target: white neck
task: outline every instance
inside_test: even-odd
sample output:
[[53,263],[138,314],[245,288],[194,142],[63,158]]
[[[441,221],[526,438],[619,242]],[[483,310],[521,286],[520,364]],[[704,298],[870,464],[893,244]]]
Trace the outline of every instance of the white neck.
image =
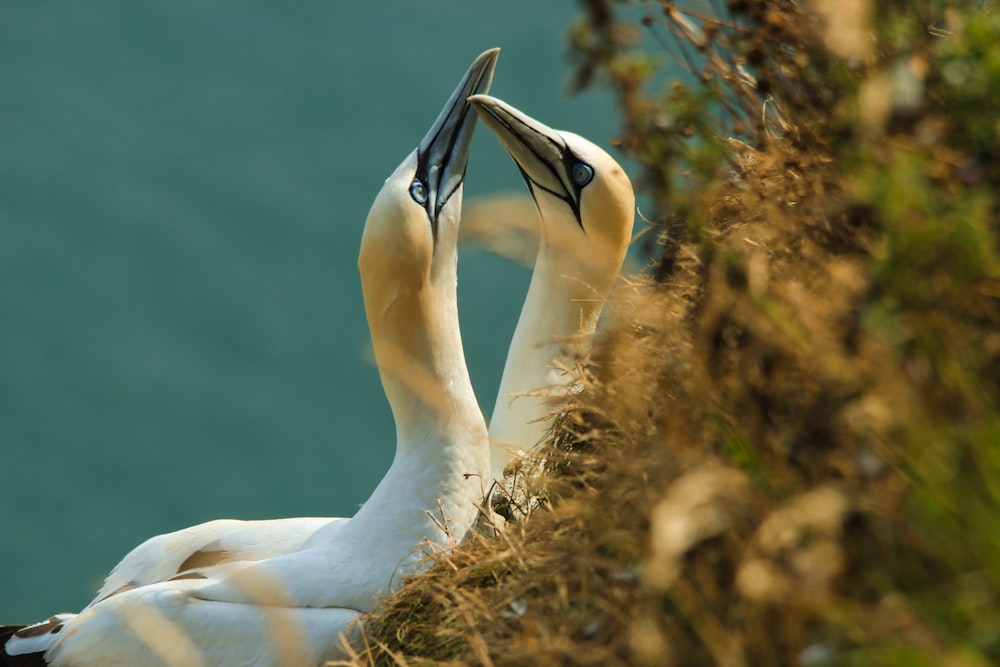
[[[541,441],[550,425],[550,419],[541,419],[555,407],[552,394],[571,379],[560,368],[571,367],[574,359],[588,351],[590,340],[603,304],[605,293],[568,274],[543,236],[529,288],[509,350],[489,430],[491,445],[491,476],[499,481],[514,451],[530,449]],[[537,391],[545,395],[519,395]]]
[[[393,413],[397,434],[396,453],[391,468],[356,516],[359,524],[379,523],[381,530],[366,532],[366,539],[385,540],[392,544],[415,546],[425,541],[444,546],[452,539],[460,541],[473,526],[482,502],[488,468],[488,442],[484,423],[467,370],[459,328],[456,292],[456,257],[436,257],[433,274],[399,282],[388,298],[382,291],[365,289],[366,307],[375,355],[383,385]],[[443,532],[438,523],[448,526]]]

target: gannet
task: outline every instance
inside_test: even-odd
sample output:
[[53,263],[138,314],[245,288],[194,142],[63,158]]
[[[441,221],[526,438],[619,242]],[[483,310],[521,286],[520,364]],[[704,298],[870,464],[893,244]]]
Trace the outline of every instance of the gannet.
[[[489,428],[491,443],[491,476],[500,481],[514,450],[528,450],[541,441],[550,425],[545,418],[553,409],[545,388],[567,385],[568,378],[561,368],[572,367],[575,355],[586,353],[586,336],[594,331],[603,306],[624,262],[633,227],[635,204],[634,190],[623,168],[600,147],[572,132],[554,130],[498,99],[481,94],[469,98],[483,121],[515,161],[535,202],[541,222],[541,238],[529,289],[511,342]],[[575,338],[576,350],[566,346]]]
[[426,137],[389,177],[373,203],[364,228],[359,259],[364,302],[378,368],[397,428],[396,454],[391,467],[363,507],[350,519],[306,518],[253,522],[215,521],[154,538],[134,549],[113,571],[96,599],[78,614],[60,614],[33,626],[0,626],[0,664],[67,667],[183,665],[189,667],[318,665],[342,655],[342,636],[359,616],[426,562],[426,553],[460,542],[473,528],[481,509],[489,463],[487,431],[467,372],[458,324],[456,285],[457,238],[464,177],[475,121],[466,97],[489,90],[498,50],[487,51],[474,61]]

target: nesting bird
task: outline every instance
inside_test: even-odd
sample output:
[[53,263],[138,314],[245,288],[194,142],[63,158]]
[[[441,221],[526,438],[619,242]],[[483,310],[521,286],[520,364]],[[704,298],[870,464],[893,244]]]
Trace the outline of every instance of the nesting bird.
[[404,575],[420,568],[428,549],[448,548],[471,531],[479,514],[489,465],[487,432],[466,369],[458,320],[456,287],[457,237],[465,171],[476,118],[466,98],[489,89],[499,50],[490,50],[475,60],[422,142],[387,179],[372,206],[365,225],[359,260],[365,306],[379,372],[397,426],[396,454],[391,467],[363,507],[351,519],[291,519],[257,522],[217,521],[157,537],[137,547],[115,568],[96,599],[77,615],[63,613],[33,626],[0,626],[0,664],[86,667],[175,665],[217,667],[237,666],[318,665],[342,655],[342,637],[361,612],[370,610],[380,597],[402,584]]
[[480,94],[470,98],[483,123],[490,129],[517,164],[536,206],[541,224],[541,240],[527,296],[509,349],[489,429],[491,443],[491,475],[499,481],[514,451],[530,449],[542,440],[550,426],[546,417],[553,409],[546,389],[567,385],[567,375],[560,369],[572,366],[575,357],[586,355],[587,336],[594,330],[605,301],[624,262],[633,227],[635,200],[632,186],[623,168],[605,151],[583,137],[570,132],[554,130],[495,97]]

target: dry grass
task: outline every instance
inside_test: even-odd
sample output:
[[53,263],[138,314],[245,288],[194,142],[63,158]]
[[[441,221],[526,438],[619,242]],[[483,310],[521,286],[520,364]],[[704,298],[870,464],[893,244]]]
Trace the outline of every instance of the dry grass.
[[[579,63],[579,86],[602,80],[615,88],[622,106],[621,150],[643,166],[635,181],[652,202],[659,263],[620,287],[582,382],[585,390],[564,408],[544,453],[545,473],[531,482],[548,502],[497,536],[480,537],[444,556],[373,615],[359,664],[572,665],[989,664],[1000,659],[1000,267],[997,241],[1000,164],[1000,19],[981,3],[732,1],[700,16],[667,3],[644,3],[636,22],[622,19],[614,2],[591,0],[571,34]],[[652,56],[664,48],[691,64],[694,85],[660,83]]]

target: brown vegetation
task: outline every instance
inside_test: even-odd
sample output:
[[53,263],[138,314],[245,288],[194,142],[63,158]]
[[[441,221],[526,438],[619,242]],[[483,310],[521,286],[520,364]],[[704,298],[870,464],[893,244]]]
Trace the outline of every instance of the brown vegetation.
[[[1000,16],[978,2],[731,0],[699,15],[664,1],[627,5],[589,0],[571,34],[581,87],[601,80],[615,88],[624,120],[619,149],[642,167],[633,180],[651,206],[652,229],[641,242],[657,244],[658,263],[620,286],[582,381],[585,389],[564,408],[544,453],[545,472],[529,481],[547,502],[496,537],[480,537],[448,554],[391,599],[372,619],[361,664],[590,665],[983,665],[1000,660],[1000,267],[997,246],[1000,173]],[[679,57],[692,71],[689,84],[662,81],[657,62]]]

